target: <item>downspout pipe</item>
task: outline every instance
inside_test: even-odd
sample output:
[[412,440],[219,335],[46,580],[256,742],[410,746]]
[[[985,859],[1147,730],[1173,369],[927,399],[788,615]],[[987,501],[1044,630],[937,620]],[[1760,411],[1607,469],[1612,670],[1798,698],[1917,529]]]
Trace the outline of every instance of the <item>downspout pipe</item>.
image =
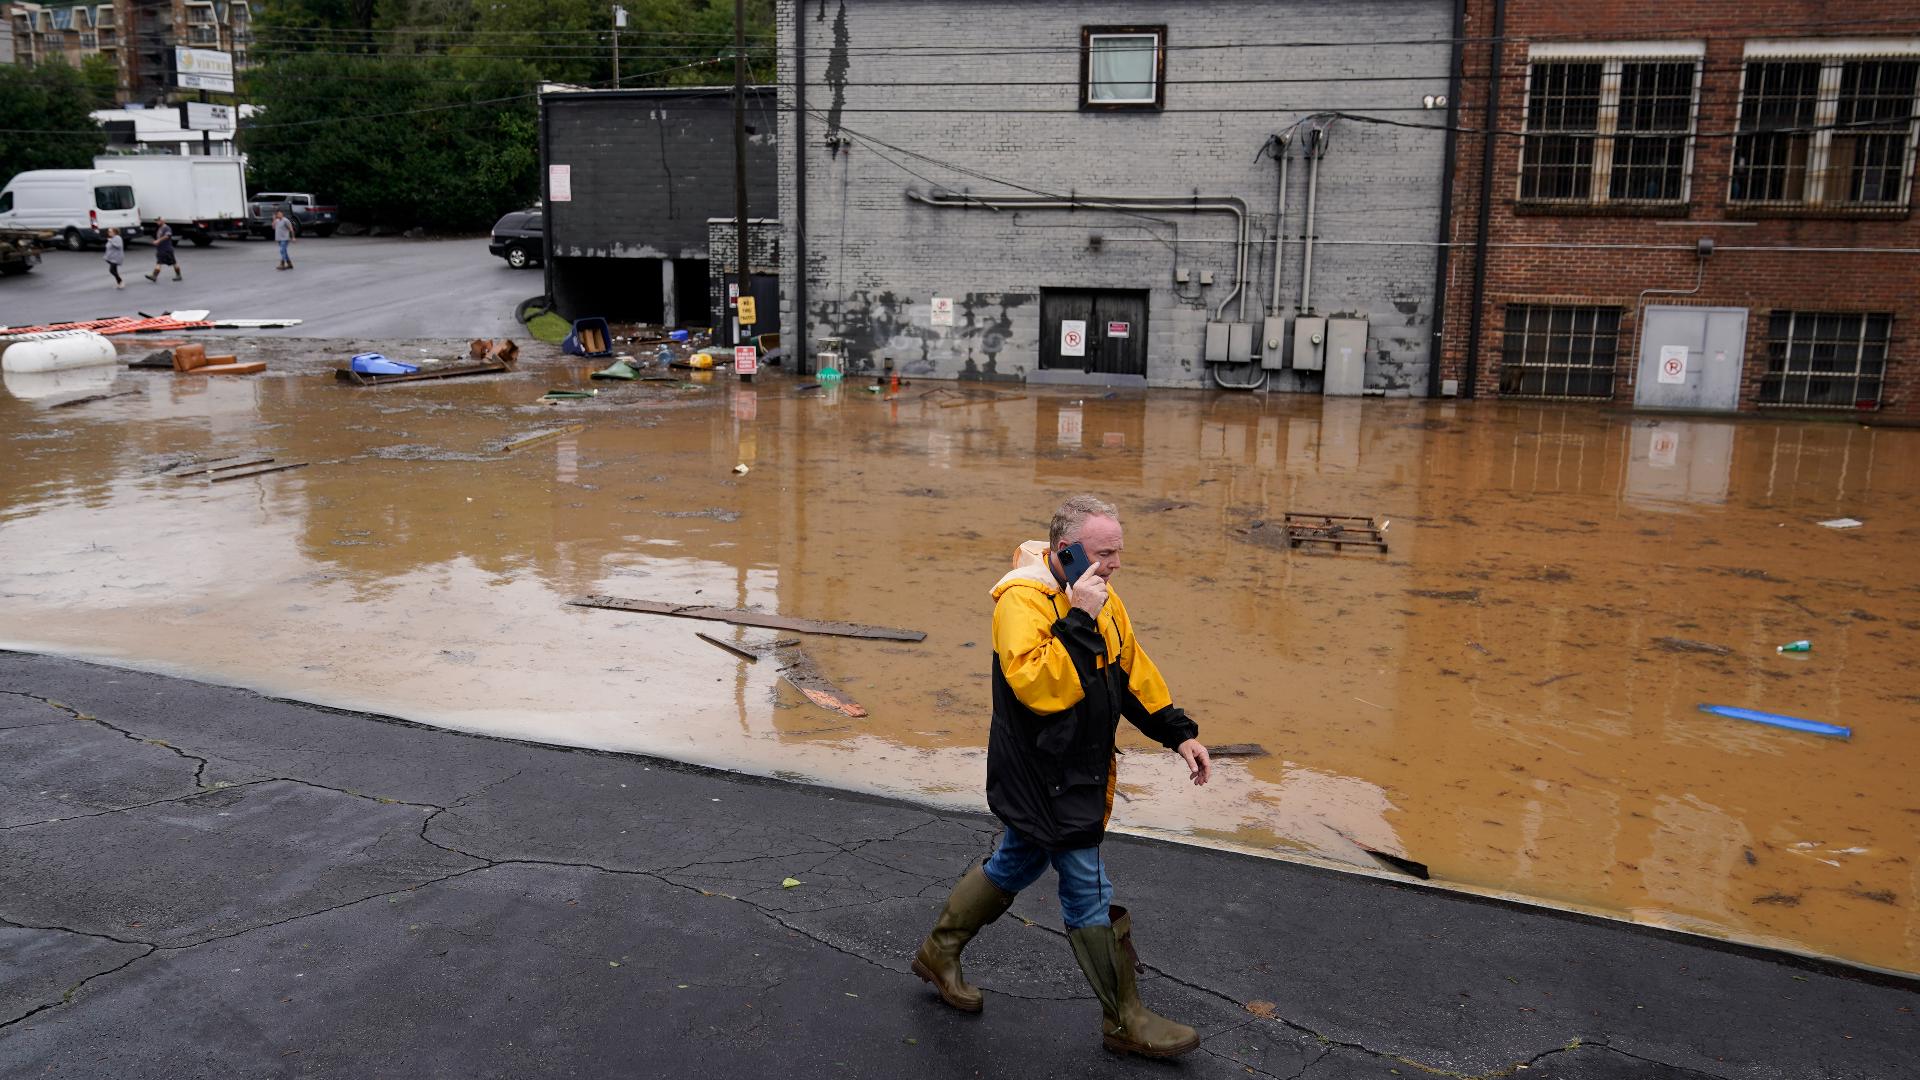
[[1441,394],[1443,350],[1446,344],[1445,328],[1450,260],[1453,198],[1456,169],[1458,105],[1463,73],[1466,0],[1455,0],[1453,22],[1447,109],[1447,128],[1444,139],[1443,164],[1431,334],[1430,333],[1427,396],[1433,399]]
[[1249,250],[1248,213],[1246,203],[1237,196],[1128,196],[1124,197],[984,196],[938,191],[930,194],[907,189],[908,198],[926,205],[947,208],[980,208],[996,210],[1045,209],[1215,213],[1228,213],[1235,217],[1237,231],[1235,285],[1214,311],[1213,318],[1217,321],[1228,305],[1238,300],[1240,317],[1244,318],[1246,272]]
[[1506,24],[1506,0],[1495,0],[1483,128],[1483,149],[1481,165],[1474,279],[1470,303],[1467,359],[1463,397],[1476,397],[1486,285],[1492,188],[1494,183],[1495,139],[1503,80],[1502,73]]
[[1319,163],[1324,153],[1326,134],[1325,128],[1310,128],[1306,134],[1307,142],[1305,153],[1308,170],[1308,182],[1304,224],[1302,277],[1298,309],[1301,314],[1312,312],[1311,294],[1314,250],[1314,239]]
[[795,3],[794,8],[794,52],[793,75],[795,99],[794,119],[795,271],[792,286],[794,301],[793,345],[787,352],[796,358],[795,369],[799,374],[812,375],[813,362],[808,343],[807,218],[808,214],[807,178],[807,133],[805,3]]

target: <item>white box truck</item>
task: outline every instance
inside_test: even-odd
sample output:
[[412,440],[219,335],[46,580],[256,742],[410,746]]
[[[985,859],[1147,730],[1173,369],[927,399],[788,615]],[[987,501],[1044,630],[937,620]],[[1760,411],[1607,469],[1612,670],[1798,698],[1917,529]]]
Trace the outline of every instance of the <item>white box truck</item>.
[[138,233],[141,224],[131,175],[114,167],[85,170],[34,170],[16,174],[0,192],[0,228],[50,231],[71,251],[91,245],[104,247],[108,227]]
[[148,235],[156,230],[158,221],[164,218],[172,227],[177,238],[191,241],[197,246],[207,246],[215,237],[244,239],[248,232],[244,157],[165,155],[127,155],[96,157],[96,166],[124,171],[131,176],[143,226]]

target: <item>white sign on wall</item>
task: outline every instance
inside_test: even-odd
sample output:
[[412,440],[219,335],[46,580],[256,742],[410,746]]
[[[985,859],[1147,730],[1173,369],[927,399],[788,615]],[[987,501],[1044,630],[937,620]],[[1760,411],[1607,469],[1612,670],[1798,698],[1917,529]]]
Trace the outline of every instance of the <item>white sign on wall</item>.
[[548,199],[552,202],[572,202],[571,189],[571,170],[569,164],[551,164],[549,168],[549,190]]
[[230,93],[234,92],[233,66],[231,55],[221,51],[176,47],[176,84],[183,88]]
[[1689,349],[1682,345],[1661,346],[1658,375],[1658,382],[1664,384],[1683,384],[1686,380]]
[[931,326],[954,326],[953,302],[952,298],[942,298],[936,297],[931,300]]
[[1066,357],[1084,357],[1086,342],[1086,322],[1082,320],[1062,320],[1061,327],[1060,354]]

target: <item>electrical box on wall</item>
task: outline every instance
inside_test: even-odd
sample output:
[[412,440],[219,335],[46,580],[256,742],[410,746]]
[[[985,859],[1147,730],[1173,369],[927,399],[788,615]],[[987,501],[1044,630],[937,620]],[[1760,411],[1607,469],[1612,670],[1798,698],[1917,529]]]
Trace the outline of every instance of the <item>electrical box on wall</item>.
[[1368,340],[1368,320],[1361,318],[1328,318],[1326,322],[1325,378],[1323,384],[1323,393],[1328,396],[1359,396],[1365,388],[1365,362]]
[[1303,371],[1321,371],[1324,366],[1327,322],[1326,318],[1311,316],[1299,316],[1294,319],[1293,369]]
[[1262,326],[1262,335],[1260,343],[1261,366],[1265,370],[1279,370],[1284,366],[1285,348],[1285,319],[1279,316],[1271,316],[1264,319]]
[[1228,362],[1238,364],[1252,363],[1253,357],[1253,324],[1241,322],[1228,324],[1229,331],[1228,340]]
[[1203,357],[1206,363],[1228,363],[1228,324],[1221,322],[1207,322],[1205,329],[1205,345]]

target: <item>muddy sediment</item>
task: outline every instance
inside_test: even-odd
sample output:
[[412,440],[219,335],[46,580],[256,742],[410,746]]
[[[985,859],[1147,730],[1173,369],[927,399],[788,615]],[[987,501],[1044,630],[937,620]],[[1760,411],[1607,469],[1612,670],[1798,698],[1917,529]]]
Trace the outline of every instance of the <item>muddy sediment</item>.
[[[649,753],[962,805],[979,805],[988,705],[988,588],[1062,495],[1089,488],[1119,503],[1128,535],[1116,581],[1151,652],[1211,743],[1257,744],[1268,753],[1224,760],[1206,790],[1128,728],[1116,820],[1126,826],[1393,872],[1374,852],[1424,864],[1433,880],[1920,972],[1920,742],[1911,735],[1920,629],[1920,433],[1832,423],[1654,419],[1581,407],[1031,389],[1025,398],[946,408],[920,384],[892,396],[849,382],[813,390],[771,371],[749,385],[720,374],[622,385],[588,380],[598,366],[536,346],[512,374],[358,389],[332,380],[331,367],[370,347],[399,359],[464,355],[465,342],[330,342],[229,338],[266,375],[224,379],[112,369],[41,386],[9,376],[0,403],[0,638],[486,732]],[[923,644],[808,636],[807,658],[869,715],[855,719],[813,704],[770,663],[751,663],[695,636],[755,647],[770,632],[566,605],[591,593],[925,630]],[[1280,523],[1289,509],[1390,520],[1387,552],[1287,545]],[[306,468],[220,483],[161,474],[166,466],[243,455],[309,462]],[[1707,702],[1850,725],[1846,741],[1705,715]],[[545,403],[548,389],[597,389],[595,398]],[[502,444],[580,424],[508,453]],[[1844,515],[1867,523],[1844,531],[1817,524]]]

